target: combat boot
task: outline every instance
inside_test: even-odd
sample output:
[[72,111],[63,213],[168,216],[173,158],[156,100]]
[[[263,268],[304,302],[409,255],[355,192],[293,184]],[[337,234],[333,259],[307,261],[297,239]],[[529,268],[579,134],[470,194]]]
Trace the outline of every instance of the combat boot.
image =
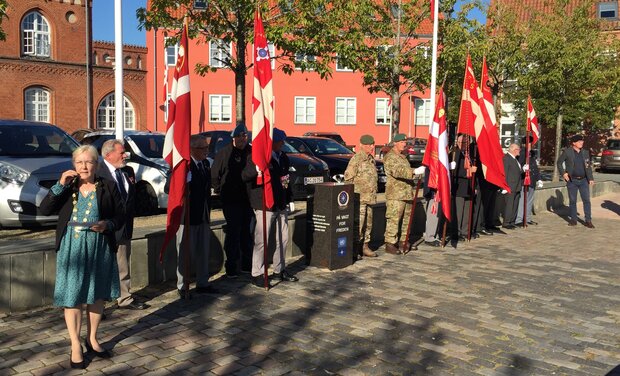
[[369,257],[376,257],[378,256],[376,252],[375,252],[369,248],[368,243],[364,243],[363,245],[362,252],[364,256]]
[[398,247],[397,246],[391,243],[385,243],[385,249],[386,253],[387,253],[398,255],[403,253],[398,249]]

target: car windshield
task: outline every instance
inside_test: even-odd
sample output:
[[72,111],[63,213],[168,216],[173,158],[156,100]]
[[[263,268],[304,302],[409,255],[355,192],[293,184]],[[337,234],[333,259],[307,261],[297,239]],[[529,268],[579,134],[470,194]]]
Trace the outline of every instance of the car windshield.
[[318,155],[341,154],[352,154],[353,152],[347,148],[335,141],[331,139],[315,138],[302,139],[308,146],[314,154]]
[[56,127],[50,126],[36,126],[20,124],[6,124],[0,126],[0,155],[5,156],[30,157],[53,156],[71,156],[73,151],[79,146],[76,141]]
[[163,149],[165,136],[162,134],[146,134],[142,135],[134,135],[130,136],[130,137],[138,147],[141,153],[147,158],[162,158],[163,154]]
[[620,148],[620,140],[609,140],[608,143],[608,149],[613,150],[619,150]]
[[283,146],[282,151],[283,151],[287,153],[299,153],[299,151],[292,146],[292,145],[285,141],[284,145]]

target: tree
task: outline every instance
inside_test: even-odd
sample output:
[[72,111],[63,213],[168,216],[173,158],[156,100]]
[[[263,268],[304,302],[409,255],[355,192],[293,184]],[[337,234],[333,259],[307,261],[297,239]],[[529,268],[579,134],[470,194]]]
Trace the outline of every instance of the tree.
[[[555,123],[556,130],[554,163],[559,157],[564,129],[572,133],[585,130],[592,131],[608,128],[620,100],[620,67],[618,42],[611,35],[603,32],[601,23],[593,13],[594,3],[589,1],[578,4],[567,0],[556,0],[546,12],[532,13],[524,44],[524,60],[528,63],[526,67],[513,73],[518,83],[510,97],[522,101],[530,92],[534,100],[539,119],[549,126]],[[554,164],[553,180],[558,180],[558,171]]]
[[[254,0],[214,0],[206,2],[205,8],[195,9],[193,0],[151,0],[149,9],[142,8],[137,11],[137,16],[141,26],[147,29],[156,28],[163,28],[172,34],[182,26],[184,17],[188,17],[190,37],[198,43],[215,43],[222,47],[234,44],[234,51],[222,48],[223,56],[218,60],[222,67],[231,69],[234,73],[236,91],[235,96],[237,121],[245,121],[245,77],[252,64],[252,57],[246,55],[248,44],[253,42],[253,28],[254,12],[257,6],[261,8],[267,39],[277,47],[274,58],[281,62],[280,69],[289,74],[299,67],[302,71],[313,70],[323,78],[329,78],[336,55],[350,49],[349,39],[359,39],[361,35],[351,15],[360,1],[332,0],[279,0],[270,2]],[[218,69],[206,63],[198,63],[195,69],[198,74],[205,75]],[[177,42],[173,36],[169,43]]]
[[[1,25],[3,19],[7,16],[6,12],[8,7],[7,0],[0,0],[0,23]],[[6,35],[3,29],[0,26],[0,41],[4,41],[6,39]]]

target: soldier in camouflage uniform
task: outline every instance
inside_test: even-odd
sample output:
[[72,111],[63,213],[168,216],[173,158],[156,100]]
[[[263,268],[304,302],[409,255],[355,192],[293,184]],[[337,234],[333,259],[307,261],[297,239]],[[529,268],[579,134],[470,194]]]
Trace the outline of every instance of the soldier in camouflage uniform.
[[[387,178],[385,195],[386,199],[386,209],[385,248],[387,253],[396,254],[402,254],[401,249],[405,251],[409,249],[409,241],[407,231],[412,210],[414,177],[424,173],[424,166],[414,170],[410,165],[406,157],[402,153],[406,145],[406,136],[403,134],[396,134],[393,139],[394,143],[393,148],[384,156],[384,168]],[[402,248],[399,250],[399,235],[402,240]]]
[[370,135],[363,135],[360,139],[360,150],[351,158],[344,174],[344,178],[346,182],[354,184],[355,200],[355,212],[357,213],[359,207],[359,215],[354,217],[354,227],[355,235],[354,248],[358,254],[369,257],[377,257],[377,254],[369,248],[370,236],[372,229],[372,205],[376,203],[377,187],[378,176],[374,156],[374,138]]

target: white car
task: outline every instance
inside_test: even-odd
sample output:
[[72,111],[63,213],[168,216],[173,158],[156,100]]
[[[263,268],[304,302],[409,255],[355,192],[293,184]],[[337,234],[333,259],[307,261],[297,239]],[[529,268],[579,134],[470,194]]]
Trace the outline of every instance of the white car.
[[18,120],[0,120],[0,227],[20,227],[38,225],[54,225],[57,221],[57,215],[44,216],[39,213],[38,207],[50,189],[58,180],[63,172],[73,168],[72,159],[72,153],[79,145],[75,140],[61,129],[51,124]]
[[[134,131],[124,130],[125,150],[130,153],[127,165],[132,167],[136,176],[136,215],[149,215],[157,213],[158,209],[166,209],[168,202],[168,195],[163,191],[170,171],[169,166],[162,156],[165,135],[161,133],[154,133],[146,131]],[[99,153],[104,142],[115,138],[115,130],[98,130],[85,134],[81,140],[81,144],[90,144],[96,147]]]

